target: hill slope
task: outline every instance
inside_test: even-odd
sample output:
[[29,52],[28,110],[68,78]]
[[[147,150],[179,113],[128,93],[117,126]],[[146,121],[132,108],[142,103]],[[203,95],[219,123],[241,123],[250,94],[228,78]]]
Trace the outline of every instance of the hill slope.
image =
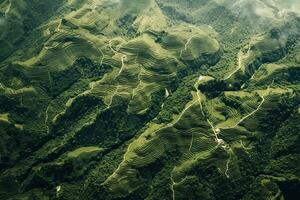
[[299,122],[300,116],[300,21],[298,9],[300,5],[297,1],[255,0],[248,1],[216,0],[89,0],[24,1],[2,0],[0,4],[0,82],[0,199],[145,199],[149,200],[160,199],[245,199],[297,199],[300,189]]

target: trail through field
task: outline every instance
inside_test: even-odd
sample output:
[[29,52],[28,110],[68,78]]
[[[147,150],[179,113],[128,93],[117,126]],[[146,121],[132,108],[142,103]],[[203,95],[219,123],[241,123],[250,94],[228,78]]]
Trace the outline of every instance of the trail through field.
[[[262,100],[261,101],[257,108],[253,111],[247,115],[245,116],[237,122],[234,126],[230,127],[222,127],[221,129],[225,130],[227,129],[231,129],[235,128],[241,123],[248,118],[254,114],[258,111],[259,111],[259,110],[263,104],[265,100],[264,96],[266,95],[262,95],[260,96]],[[268,92],[270,88],[270,86],[268,86],[267,91]]]
[[241,69],[242,69],[243,61],[243,59],[248,58],[249,58],[250,54],[252,41],[253,40],[252,37],[248,45],[248,49],[246,55],[246,57],[243,53],[242,50],[239,51],[238,56],[238,65],[236,69],[225,78],[222,80],[227,80],[229,79],[236,73]]
[[227,178],[231,178],[230,177],[228,174],[229,168],[230,158],[229,158],[226,163],[226,167],[225,174]]
[[121,58],[121,62],[122,64],[120,69],[118,73],[119,76],[122,72],[125,65],[124,63],[124,59],[127,59],[127,56],[126,55],[122,55]]
[[110,100],[109,104],[107,108],[108,110],[110,108],[114,97],[117,93],[119,88],[119,84],[113,93],[110,98]]
[[[204,76],[200,75],[198,78],[197,82],[194,85],[197,95],[197,99],[185,109],[181,116],[180,115],[176,121],[177,123],[187,109],[193,105],[193,104],[198,102],[201,110],[201,113],[211,127],[212,131],[213,131],[216,143],[216,146],[214,147],[217,147],[222,144],[222,148],[226,148],[227,146],[224,140],[219,138],[218,135],[220,133],[220,129],[216,128],[213,124],[206,116],[203,111],[203,107],[202,102],[201,93],[198,87],[201,81],[202,81],[206,78]],[[174,182],[172,172],[171,173],[171,179],[172,183],[171,185],[172,195],[172,199],[175,200],[175,193],[174,186],[179,184],[185,180],[186,178],[186,177],[179,182],[178,183]],[[228,172],[229,170],[229,165],[230,159],[229,159],[226,164],[226,169],[224,173],[227,178],[229,178]],[[193,145],[194,138],[194,134],[192,133],[191,139],[189,147],[189,152],[191,152],[191,149]],[[169,125],[173,125],[172,126],[176,123],[173,123]]]
[[47,134],[49,134],[50,130],[49,131],[48,118],[49,118],[48,113],[51,103],[52,102],[50,102],[46,109],[45,113],[45,117],[44,124],[46,125],[47,129]]
[[118,52],[114,49],[113,48],[111,42],[112,42],[112,38],[110,41],[109,39],[109,48],[110,48],[112,52],[116,54]]
[[56,29],[56,32],[59,32],[60,30],[60,28],[62,24],[62,19],[60,19],[60,21]]
[[123,70],[125,65],[125,61],[127,58],[127,56],[123,53],[119,52],[120,46],[116,51],[112,46],[112,40],[113,39],[109,40],[108,45],[111,50],[115,55],[117,54],[121,54],[121,67],[116,77],[117,77],[121,74]]
[[171,180],[172,182],[171,186],[172,194],[172,200],[175,200],[175,193],[174,186],[177,185],[181,184],[182,182],[186,180],[187,176],[179,182],[175,182],[173,179],[172,172],[171,174]]
[[165,98],[169,97],[170,95],[170,94],[167,88],[165,88]]
[[189,43],[190,43],[193,38],[194,37],[196,36],[191,36],[187,41],[185,44],[184,50],[183,48],[180,53],[180,58],[182,58],[182,55],[183,51],[186,51]]
[[191,150],[193,143],[194,137],[194,133],[192,133],[192,138],[191,139],[189,148],[189,152],[191,152]]
[[53,49],[59,46],[61,43],[57,43],[56,45],[52,47],[44,46],[44,47],[46,50]]
[[199,89],[198,88],[199,85],[202,80],[204,80],[204,77],[201,75],[200,75],[197,82],[195,83],[194,87],[196,90],[197,91],[197,95],[201,111],[202,115],[206,118],[206,120],[208,123],[210,125],[215,137],[215,141],[217,142],[217,145],[223,145],[225,144],[223,140],[218,137],[219,132],[220,134],[220,129],[216,128],[210,120],[205,115],[203,109],[202,101],[201,97],[201,93]]
[[5,12],[5,18],[9,17],[8,16],[8,12],[9,13],[11,8],[12,2],[11,1],[13,0],[9,0],[9,4],[8,7]]
[[102,57],[100,63],[101,66],[103,63],[103,62],[105,55],[101,49],[101,48],[96,47],[99,52],[101,53]]
[[[200,102],[201,105],[201,96],[199,95],[196,96],[199,97],[195,100],[183,110],[175,121],[173,122],[168,123],[168,124],[161,128],[157,130],[152,134],[154,134],[164,129],[172,127],[180,120],[187,110],[191,108],[195,103]],[[193,86],[197,88],[196,85],[200,83],[199,82],[202,80],[202,76],[201,76],[200,76],[195,85]],[[201,77],[201,80],[200,78]],[[198,92],[198,89],[197,90]]]

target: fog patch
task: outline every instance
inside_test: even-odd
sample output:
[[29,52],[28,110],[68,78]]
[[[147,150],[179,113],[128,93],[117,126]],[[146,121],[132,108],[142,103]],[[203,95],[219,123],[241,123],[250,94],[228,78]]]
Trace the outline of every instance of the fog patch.
[[259,17],[272,19],[275,20],[283,20],[287,17],[292,13],[298,15],[300,15],[300,1],[298,0],[283,0],[285,1],[279,0],[215,0],[216,3],[226,6],[229,9],[234,13],[235,13],[237,17],[246,17],[244,16],[250,17],[254,17],[255,15]]

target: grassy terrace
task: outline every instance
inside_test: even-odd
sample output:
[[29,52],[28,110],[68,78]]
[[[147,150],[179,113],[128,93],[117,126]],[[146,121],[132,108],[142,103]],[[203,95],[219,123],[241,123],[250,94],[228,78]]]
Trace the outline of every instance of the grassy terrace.
[[70,0],[66,1],[0,0],[0,199],[57,199],[70,200],[165,199],[177,200],[182,199],[225,200],[230,199],[252,200],[283,199],[292,200],[299,196],[299,125],[300,83],[299,40],[300,20],[297,16],[299,3],[293,1],[277,2],[261,0],[241,1],[223,0]]

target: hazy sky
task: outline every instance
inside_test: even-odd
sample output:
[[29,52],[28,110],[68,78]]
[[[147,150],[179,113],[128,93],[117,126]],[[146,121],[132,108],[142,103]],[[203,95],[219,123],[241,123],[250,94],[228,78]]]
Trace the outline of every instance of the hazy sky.
[[285,15],[286,17],[289,12],[294,12],[298,14],[300,14],[300,0],[214,0],[218,3],[224,5],[230,9],[235,13],[238,15],[245,16],[250,16],[253,14],[255,14],[259,16],[268,18],[277,19],[277,20],[281,18],[284,19]]

